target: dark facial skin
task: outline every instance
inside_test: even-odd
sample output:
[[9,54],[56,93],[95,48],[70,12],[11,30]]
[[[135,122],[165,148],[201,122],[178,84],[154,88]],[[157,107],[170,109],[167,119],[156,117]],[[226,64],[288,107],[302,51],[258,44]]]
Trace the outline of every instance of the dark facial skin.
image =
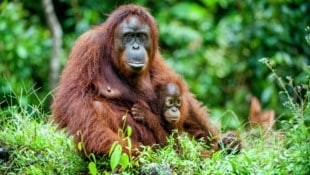
[[150,27],[135,16],[131,16],[120,24],[116,32],[116,45],[120,49],[120,53],[123,53],[123,58],[122,62],[123,62],[125,68],[132,72],[137,72],[135,73],[143,72],[147,66],[149,59],[148,54],[151,48]]
[[180,118],[181,96],[180,90],[178,86],[176,84],[172,83],[168,83],[165,88],[164,91],[165,91],[163,107],[163,114],[166,120],[170,123],[177,123]]

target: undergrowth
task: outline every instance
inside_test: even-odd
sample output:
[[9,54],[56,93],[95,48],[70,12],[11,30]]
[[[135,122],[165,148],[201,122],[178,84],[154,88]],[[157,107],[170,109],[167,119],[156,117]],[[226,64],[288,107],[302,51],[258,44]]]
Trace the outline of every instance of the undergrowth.
[[35,107],[10,106],[6,109],[0,111],[0,146],[8,151],[9,155],[8,161],[2,160],[0,158],[0,174],[75,174],[80,172],[87,171],[84,167],[87,165],[78,155],[71,137],[69,137],[62,131],[56,131],[56,127],[51,122],[47,122],[46,115],[39,110],[39,108]]

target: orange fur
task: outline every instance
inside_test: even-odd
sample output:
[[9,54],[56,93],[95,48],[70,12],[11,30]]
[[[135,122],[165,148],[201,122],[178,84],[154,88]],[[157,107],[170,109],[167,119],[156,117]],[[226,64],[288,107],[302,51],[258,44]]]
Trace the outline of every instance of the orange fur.
[[[208,113],[188,90],[187,86],[180,77],[170,68],[165,63],[158,50],[158,33],[156,23],[154,19],[144,8],[133,5],[124,5],[115,10],[109,17],[105,23],[90,30],[79,37],[71,51],[68,61],[62,74],[60,82],[51,107],[54,122],[58,124],[59,128],[66,128],[69,134],[74,136],[76,143],[82,141],[87,152],[92,152],[96,154],[108,154],[111,146],[114,142],[120,142],[123,146],[123,151],[137,153],[133,151],[139,149],[139,144],[148,145],[152,145],[160,142],[157,135],[160,131],[160,137],[165,138],[167,133],[161,124],[161,119],[157,109],[156,86],[173,82],[177,83],[181,90],[184,103],[181,111],[183,118],[176,127],[188,133],[198,139],[204,137],[208,144],[216,143],[221,137],[218,132],[208,120]],[[151,48],[148,53],[149,59],[148,67],[140,74],[131,74],[123,69],[120,62],[121,56],[114,43],[115,31],[119,24],[132,15],[138,16],[139,20],[146,23],[150,26]],[[148,105],[154,114],[151,119],[155,125],[151,128],[141,123],[135,121],[130,112],[133,105],[139,102],[144,103]],[[125,124],[131,126],[133,133],[131,137],[133,150],[128,150],[126,144],[118,134],[118,130],[123,128],[124,122],[122,119],[125,114],[127,116]]]
[[265,132],[271,130],[274,124],[275,120],[274,118],[275,114],[274,110],[272,110],[262,111],[260,102],[259,101],[256,97],[252,97],[251,101],[251,105],[250,109],[249,118],[250,124],[255,126],[256,125],[262,126],[262,127]]

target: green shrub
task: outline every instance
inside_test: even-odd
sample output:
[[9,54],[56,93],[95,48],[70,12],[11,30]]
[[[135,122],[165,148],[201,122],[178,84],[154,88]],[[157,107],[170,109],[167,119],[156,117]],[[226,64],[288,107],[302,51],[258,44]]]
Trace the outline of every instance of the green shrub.
[[0,82],[1,86],[0,91],[0,102],[1,106],[7,106],[5,97],[11,96],[13,91],[20,97],[24,104],[39,104],[36,98],[32,98],[20,93],[22,93],[21,89],[27,89],[28,94],[34,90],[36,90],[39,95],[43,93],[42,97],[46,95],[48,91],[49,59],[51,43],[50,35],[48,30],[38,25],[38,16],[33,16],[23,9],[23,5],[20,3],[4,1],[6,2],[1,3],[0,10]]

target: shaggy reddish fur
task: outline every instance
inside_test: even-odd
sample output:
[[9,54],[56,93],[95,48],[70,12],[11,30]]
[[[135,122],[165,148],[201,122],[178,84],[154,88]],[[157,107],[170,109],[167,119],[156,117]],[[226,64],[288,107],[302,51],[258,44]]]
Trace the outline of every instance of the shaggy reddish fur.
[[[182,101],[181,111],[181,117],[179,121],[173,126],[168,126],[168,132],[175,128],[179,131],[183,131],[188,133],[197,139],[204,138],[208,144],[212,145],[213,149],[218,149],[217,144],[220,138],[220,135],[216,128],[215,129],[208,120],[209,119],[207,108],[203,107],[201,102],[197,101],[194,95],[189,91],[187,86],[181,77],[174,72],[171,68],[167,67],[163,61],[155,61],[155,63],[153,64],[155,72],[163,76],[154,76],[152,80],[153,86],[155,86],[155,91],[158,92],[158,87],[164,86],[166,84],[170,82],[175,83],[180,89]],[[161,106],[161,104],[157,104],[157,108],[153,110],[158,112],[156,113],[160,115],[159,111],[161,110],[158,106]],[[159,97],[158,103],[160,100],[164,97]],[[164,74],[160,72],[165,72]]]
[[[188,90],[183,81],[181,77],[179,77],[172,72],[173,75],[166,74],[166,76],[154,76],[152,80],[152,84],[153,84],[157,99],[156,103],[152,105],[153,111],[149,105],[143,102],[139,102],[139,103],[134,105],[133,110],[137,113],[139,117],[143,117],[136,121],[141,122],[149,127],[153,132],[155,136],[157,142],[161,145],[166,145],[166,137],[170,134],[173,129],[177,129],[179,132],[183,132],[183,125],[189,114],[189,109],[187,100],[185,95]],[[166,93],[165,94],[166,86],[167,82],[176,84],[179,88],[181,96],[182,102],[180,108],[180,113],[181,115],[177,123],[170,123],[164,119],[163,113],[162,113],[165,101]],[[159,121],[157,115],[161,116]]]
[[[130,111],[133,104],[140,102],[148,104],[155,114],[153,118],[154,122],[160,123],[160,118],[157,107],[157,103],[155,87],[158,83],[163,84],[178,81],[179,77],[175,72],[166,65],[158,50],[158,33],[156,23],[154,19],[144,8],[132,5],[126,5],[118,8],[110,15],[106,22],[101,25],[90,30],[79,37],[71,51],[68,62],[62,74],[61,80],[52,105],[53,118],[60,128],[66,128],[69,134],[73,135],[76,142],[82,141],[87,152],[92,152],[96,154],[108,154],[111,146],[116,140],[123,145],[123,151],[128,152],[126,148],[126,144],[118,134],[118,130],[122,129],[124,124],[122,117],[127,114],[126,124],[132,127],[133,131],[132,140],[133,149],[138,148],[140,144],[147,145],[151,145],[160,142],[156,138],[157,132],[142,123],[135,121],[131,115]],[[151,30],[152,48],[148,54],[150,60],[147,69],[141,74],[131,74],[127,72],[121,67],[120,62],[122,55],[115,47],[114,40],[116,27],[124,20],[135,14],[142,21],[148,24]],[[217,141],[219,137],[217,132],[207,120],[207,112],[188,90],[184,82],[180,86],[183,91],[184,98],[189,105],[188,109],[182,108],[188,112],[180,111],[183,113],[189,114],[180,121],[180,128],[197,138],[206,137],[213,137],[211,141],[205,140],[209,143],[213,143]],[[162,125],[158,125],[158,130],[164,129]]]

